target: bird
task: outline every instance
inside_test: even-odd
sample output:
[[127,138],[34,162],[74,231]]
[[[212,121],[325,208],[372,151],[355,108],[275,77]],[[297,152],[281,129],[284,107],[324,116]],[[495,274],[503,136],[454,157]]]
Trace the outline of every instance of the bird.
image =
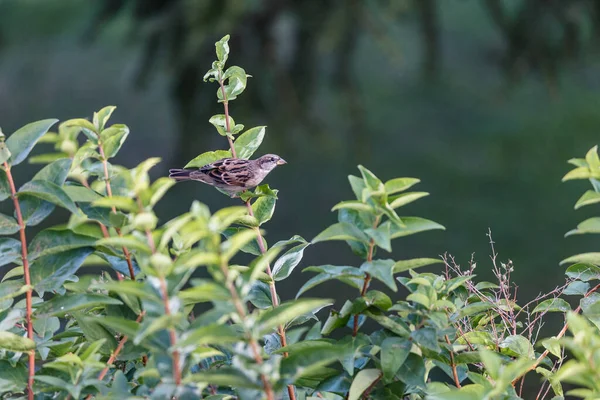
[[196,169],[169,169],[169,177],[175,179],[176,182],[187,181],[199,181],[213,186],[234,197],[239,193],[258,186],[271,171],[278,166],[288,164],[285,160],[279,156],[274,154],[266,154],[254,160],[231,158],[224,158],[208,164]]

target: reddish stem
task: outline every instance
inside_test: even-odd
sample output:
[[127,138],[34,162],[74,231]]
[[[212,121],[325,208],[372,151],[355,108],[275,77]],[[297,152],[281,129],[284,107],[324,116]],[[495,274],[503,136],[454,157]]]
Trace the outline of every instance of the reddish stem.
[[[246,313],[233,283],[228,281],[228,266],[222,263],[221,268],[227,283],[226,283],[231,295],[238,314],[242,319],[246,319]],[[219,72],[219,83],[223,99],[226,129],[227,133],[230,134],[231,128],[229,118],[229,110],[222,72]],[[250,346],[253,352],[254,358],[257,364],[262,364],[263,362],[258,343],[249,335]],[[269,264],[267,264],[267,274],[271,277],[270,288],[273,306],[276,307],[279,303],[274,281],[272,278],[272,272]],[[268,400],[274,400],[274,394],[270,384],[265,376],[261,374],[261,379]],[[258,227],[256,228],[257,236],[257,240],[262,254],[266,253],[266,247],[262,236]],[[283,326],[279,326],[278,331],[281,341],[283,347],[287,346],[287,343]],[[237,158],[236,152],[232,138],[227,134],[227,138],[233,158]],[[296,400],[294,386],[289,384],[287,388],[290,400]],[[249,215],[254,216],[249,199],[246,203]],[[289,356],[285,352],[284,357]]]
[[224,108],[225,118],[227,137],[233,158],[237,158],[236,150],[235,149],[232,138],[228,135],[231,133],[231,128],[229,120],[229,113],[228,102],[224,86],[224,80],[221,72],[220,75],[219,82],[222,95]]
[[[368,288],[371,278],[370,274],[365,273],[365,277],[361,291],[361,297],[364,297]],[[370,262],[372,261],[375,243],[373,239],[370,239],[366,262]],[[359,314],[355,314],[353,320],[353,331],[352,335],[354,338],[357,334],[359,329]],[[376,216],[373,226],[374,230],[380,222],[380,216]]]
[[451,365],[453,376],[454,381],[457,388],[461,388],[460,380],[458,376],[457,366],[455,362],[454,353],[451,342],[447,334],[445,337],[446,342],[450,347],[450,353]]
[[[180,354],[175,348],[177,340],[175,328],[169,328],[169,334],[170,344],[173,349],[173,357],[172,361],[173,371],[173,379],[178,387],[181,383],[181,379]],[[164,304],[165,315],[171,315],[167,282],[164,276],[160,275],[159,277],[161,294]],[[156,246],[150,229],[146,229],[145,232],[149,246],[153,255],[156,253]],[[141,211],[143,211],[143,206],[141,201],[138,197],[137,202]]]
[[[102,159],[104,173],[106,185],[106,190],[108,198],[112,197],[112,191],[108,169],[108,162],[104,152],[103,147],[101,143],[98,144],[99,153]],[[128,267],[131,279],[135,281],[135,275],[131,259],[131,255],[127,248],[124,245],[122,248]],[[115,228],[117,233],[121,238],[122,234],[120,228]],[[113,205],[112,210],[113,214],[117,213],[116,209]]]
[[[24,223],[16,189],[9,164],[4,162],[5,170],[9,184],[19,227],[19,231],[21,244],[21,251],[24,274],[25,285],[30,286],[26,293],[26,314],[27,336],[30,340],[34,340],[32,320],[32,292],[28,257],[27,246],[27,242]],[[29,369],[27,387],[28,400],[33,400],[34,396],[33,387],[35,372],[35,350],[30,350],[28,356]]]
[[[267,263],[266,270],[267,274],[271,279],[269,283],[270,293],[271,294],[273,307],[277,307],[279,305],[279,301],[275,283],[270,265],[270,263]],[[257,240],[259,248],[262,254],[266,254],[266,247],[260,230],[257,226],[255,229],[257,236]],[[279,325],[277,329],[280,337],[282,347],[287,347],[287,342],[285,330],[284,325]],[[288,385],[287,387],[288,393],[290,400],[296,400],[295,389],[293,385]],[[254,217],[253,210],[249,200],[245,202],[248,212],[250,216]],[[283,354],[284,357],[288,357],[289,353],[285,352]]]
[[[114,362],[122,350],[124,346],[128,339],[128,335],[123,335],[119,341],[118,345],[109,358],[104,369],[100,373],[97,379],[100,380],[104,379],[110,367]],[[140,323],[146,311],[142,311],[138,316],[135,323]]]

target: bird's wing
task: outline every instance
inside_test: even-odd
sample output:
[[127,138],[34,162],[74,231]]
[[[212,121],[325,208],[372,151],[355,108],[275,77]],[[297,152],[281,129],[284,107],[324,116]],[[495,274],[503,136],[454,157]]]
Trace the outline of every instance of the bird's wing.
[[250,160],[225,158],[200,168],[199,172],[208,176],[215,182],[223,185],[244,187],[246,182],[250,179],[252,171],[249,168]]

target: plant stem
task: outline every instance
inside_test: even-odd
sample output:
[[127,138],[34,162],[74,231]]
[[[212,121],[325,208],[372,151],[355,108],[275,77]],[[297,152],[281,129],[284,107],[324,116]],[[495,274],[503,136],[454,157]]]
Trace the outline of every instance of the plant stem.
[[[368,288],[371,278],[370,274],[365,273],[365,277],[362,288],[360,293],[361,297],[364,297]],[[372,262],[373,255],[375,244],[374,238],[369,241],[369,247],[368,249],[366,262]],[[359,318],[360,314],[355,314],[353,320],[353,331],[352,336],[356,338],[359,328]],[[381,217],[377,215],[373,224],[373,229],[376,229],[380,221]]]
[[[226,262],[222,262],[220,267],[224,277],[227,288],[229,291],[237,313],[242,321],[242,325],[245,326],[246,315],[246,311],[236,289],[235,285],[229,278],[229,270]],[[255,362],[260,365],[264,363],[261,355],[260,348],[256,340],[249,333],[247,336],[253,355]],[[266,376],[261,373],[261,380],[263,384],[264,390],[268,400],[273,400],[275,399],[273,390]]]
[[[123,335],[119,341],[118,345],[109,358],[104,369],[99,374],[97,380],[101,380],[104,378],[110,367],[118,356],[125,344],[128,339],[128,335]],[[146,311],[142,311],[138,316],[135,323],[140,323]]]
[[[21,252],[24,274],[25,285],[30,286],[26,293],[26,314],[27,336],[30,340],[34,340],[32,320],[32,292],[27,247],[27,242],[24,223],[16,189],[9,164],[4,162],[5,170],[9,184],[19,227],[19,231],[21,244]],[[33,386],[35,371],[35,350],[31,350],[28,354],[29,373],[28,374],[27,388],[28,400],[33,400],[34,397]]]
[[[228,270],[227,265],[222,264],[221,268],[225,278],[236,309],[240,318],[245,319],[246,315],[243,305],[232,282],[227,279],[228,275]],[[224,81],[222,71],[220,71],[218,80],[223,100],[225,117],[226,131],[229,134],[231,131],[228,102],[224,85]],[[269,284],[273,307],[277,307],[279,303],[278,297],[269,262],[267,264],[266,271],[271,280]],[[258,343],[251,337],[249,337],[250,344],[257,364],[262,364],[263,362]],[[274,399],[274,394],[269,382],[264,375],[260,375],[268,400]],[[258,227],[256,227],[257,241],[262,254],[266,253],[266,247],[261,233]],[[281,324],[277,329],[281,340],[282,347],[287,346],[287,342],[284,328]],[[228,135],[227,137],[231,153],[233,158],[237,158],[236,152],[232,138]],[[288,385],[287,388],[290,400],[296,400],[294,385]],[[249,215],[255,217],[249,200],[245,202]],[[289,356],[285,352],[284,357]]]
[[[104,174],[106,185],[106,191],[108,198],[112,197],[112,191],[108,169],[108,161],[105,155],[102,144],[100,142],[98,145],[99,153],[102,159]],[[135,281],[135,275],[131,259],[131,255],[127,248],[124,245],[122,248],[128,267],[131,279]],[[115,229],[120,238],[122,235],[121,230],[118,228]],[[113,205],[112,210],[113,214],[117,213],[116,209]]]
[[[179,351],[175,349],[177,340],[175,328],[169,328],[169,334],[170,344],[173,349],[172,367],[173,369],[173,379],[178,387],[181,383],[181,377],[180,356]],[[161,273],[159,277],[161,296],[164,303],[164,309],[165,315],[170,316],[171,314],[170,305],[167,282],[164,276]],[[150,229],[146,229],[145,232],[149,246],[151,250],[152,254],[156,254],[156,246]],[[143,211],[143,207],[140,199],[138,197],[137,201],[141,211]]]
[[451,365],[454,381],[457,388],[461,388],[460,379],[459,381],[456,362],[455,364],[454,352],[452,348],[452,344],[447,334],[445,337],[446,342],[450,347],[450,353]]
[[[270,279],[269,286],[273,307],[279,306],[279,301],[275,283],[270,265],[270,263],[267,263],[266,268],[266,272]],[[262,254],[266,254],[266,247],[261,233],[259,227],[255,227],[258,245]],[[287,347],[287,342],[284,325],[279,325],[277,329],[280,337],[282,347]],[[288,385],[287,388],[290,400],[296,400],[294,385]],[[255,217],[254,216],[253,210],[249,200],[245,202],[249,216]],[[283,356],[288,358],[288,353],[284,351]]]
[[[225,116],[226,131],[229,135],[231,132],[231,128],[229,120],[229,113],[228,102],[224,86],[224,81],[222,71],[219,71],[219,83],[223,99],[224,110]],[[236,150],[235,149],[232,138],[228,135],[227,137],[233,158],[237,158]]]

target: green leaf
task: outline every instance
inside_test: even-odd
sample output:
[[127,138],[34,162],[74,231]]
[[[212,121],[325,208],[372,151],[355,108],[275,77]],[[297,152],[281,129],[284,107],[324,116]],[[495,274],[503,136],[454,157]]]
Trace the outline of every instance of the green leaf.
[[395,262],[393,269],[394,274],[406,271],[407,270],[419,268],[421,267],[444,262],[440,259],[426,258],[417,258],[415,259],[403,260]]
[[565,234],[565,237],[578,234],[600,233],[600,217],[593,217],[595,218],[590,218],[578,224],[577,228],[570,231]]
[[409,337],[409,332],[407,328],[398,322],[391,318],[379,313],[373,312],[367,310],[363,314],[375,321],[380,325],[385,328],[402,337]]
[[585,179],[589,179],[591,176],[590,171],[588,167],[579,167],[570,171],[562,178],[562,182],[569,181],[567,180]]
[[375,211],[372,206],[371,206],[360,201],[342,201],[334,206],[330,211],[334,211],[342,209],[351,209],[353,210],[374,213]]
[[48,119],[31,123],[24,126],[16,131],[6,140],[6,144],[11,154],[10,164],[13,166],[17,165],[26,159],[26,158],[37,142],[58,120],[54,119]]
[[93,202],[91,206],[107,208],[112,208],[114,207],[120,210],[131,212],[138,211],[139,208],[133,199],[128,197],[118,196],[113,196],[111,197],[102,197]]
[[22,352],[34,349],[35,347],[35,343],[33,340],[5,331],[0,331],[0,349],[2,349],[17,352]]
[[29,253],[29,260],[32,261],[39,257],[83,247],[93,247],[95,244],[97,239],[93,237],[84,235],[80,235],[70,230],[50,228],[42,231],[36,235],[30,244],[28,249]]
[[252,205],[253,213],[255,217],[258,221],[258,224],[261,225],[271,219],[274,212],[276,203],[277,197],[273,196],[264,196],[257,199]]
[[433,328],[422,328],[411,332],[410,337],[412,340],[420,346],[438,353],[441,351],[437,340],[437,331]]
[[596,170],[600,170],[600,159],[597,152],[598,147],[597,145],[593,147],[587,152],[585,159],[589,167],[592,171]]
[[67,194],[74,202],[78,202],[91,203],[103,197],[93,190],[89,188],[83,186],[75,185],[68,185],[63,187],[63,189]]
[[566,287],[563,293],[565,295],[580,295],[582,296],[586,294],[590,288],[590,284],[586,282],[578,281],[573,281]]
[[202,383],[223,386],[228,386],[238,389],[262,389],[262,387],[257,383],[249,379],[244,373],[233,368],[225,367],[216,370],[210,370],[202,371],[189,375],[184,379],[184,383]]
[[445,230],[445,227],[433,221],[422,218],[416,217],[401,217],[404,226],[400,226],[396,224],[392,224],[391,231],[392,239],[396,238],[410,235],[425,231],[432,230]]
[[543,347],[556,357],[560,358],[564,357],[562,355],[560,340],[556,337],[555,336],[548,338],[541,341]]
[[257,320],[259,334],[265,334],[274,328],[280,325],[285,324],[299,315],[307,313],[332,303],[330,300],[320,299],[301,299],[281,304],[279,306],[267,311],[261,313]]
[[413,386],[424,389],[425,387],[425,375],[426,371],[424,361],[422,357],[418,355],[411,353],[401,367],[397,374],[402,382],[408,385]]
[[257,237],[258,232],[252,229],[247,229],[239,232],[230,237],[227,241],[221,244],[221,248],[222,256],[225,260],[229,260],[236,254],[245,246]]
[[510,335],[503,340],[499,345],[503,352],[511,356],[516,356],[523,357],[529,359],[534,359],[535,357],[533,346],[529,340],[523,336],[519,335]]
[[377,381],[382,377],[382,372],[377,369],[366,369],[359,371],[353,381],[349,391],[348,400],[359,400],[365,391],[370,387]]
[[399,369],[405,361],[409,354],[412,347],[412,342],[408,339],[397,337],[388,337],[381,343],[381,366],[384,376],[385,382],[391,382]]
[[179,322],[181,318],[181,314],[165,314],[153,319],[148,319],[144,321],[134,339],[133,342],[135,345],[139,345],[143,340],[157,332],[167,329],[175,327]]
[[85,308],[94,307],[100,305],[119,305],[123,302],[105,295],[86,293],[78,293],[76,294],[68,294],[61,296],[54,297],[50,300],[38,305],[34,311],[36,315],[54,315],[58,316]]
[[581,208],[581,207],[593,204],[600,202],[600,193],[597,192],[592,190],[588,190],[580,197],[576,204],[574,208],[577,209]]
[[0,201],[1,201],[5,200],[11,196],[11,191],[6,172],[3,168],[0,168]]
[[238,158],[245,159],[249,159],[255,152],[261,144],[264,138],[265,134],[266,126],[260,126],[249,129],[238,137],[237,138],[234,143],[234,147],[236,151]]
[[112,237],[101,239],[96,242],[97,246],[113,246],[119,248],[126,247],[130,250],[138,250],[150,254],[151,251],[147,243],[142,241],[138,239],[132,235],[128,235],[120,237]]
[[286,279],[293,271],[300,262],[303,256],[304,250],[311,243],[306,242],[292,248],[282,255],[275,263],[272,270],[272,274],[275,281],[280,281]]
[[[24,220],[28,226],[34,226],[41,222],[54,210],[55,206],[50,202],[43,200],[38,196],[24,195],[19,194],[19,202]],[[36,173],[32,180],[37,181],[46,181],[61,186],[64,184],[72,164],[72,160],[63,158],[55,161],[41,169],[38,173]]]
[[192,160],[186,164],[184,168],[199,168],[224,158],[231,158],[231,152],[228,150],[219,150],[215,151],[211,151],[203,153],[196,157]]
[[231,296],[228,290],[223,286],[211,281],[196,281],[195,285],[191,288],[185,289],[179,292],[178,297],[183,301],[184,305],[195,304],[203,302],[222,301],[229,300]]
[[105,327],[126,336],[133,337],[138,333],[140,326],[138,322],[118,317],[102,316],[96,317],[96,321],[100,324]]
[[570,278],[586,282],[592,280],[596,280],[600,279],[600,268],[599,266],[586,263],[586,261],[593,261],[600,262],[600,253],[587,253],[574,256],[560,263],[571,262],[577,260],[581,260],[579,263],[572,265],[566,269],[566,275]]
[[78,312],[72,312],[73,317],[76,321],[78,326],[84,334],[85,338],[88,343],[100,340],[102,341],[101,352],[105,354],[111,353],[117,346],[117,342],[114,334],[107,330],[99,321],[99,317],[95,315],[88,316]]
[[78,279],[75,274],[81,266],[86,258],[93,252],[93,247],[81,247],[37,258],[30,266],[31,283],[34,287],[37,293],[41,295],[45,292],[59,290],[67,280],[74,281]]
[[415,178],[397,178],[387,181],[384,186],[386,193],[389,195],[403,191],[408,189],[414,185],[420,182],[420,180]]
[[27,379],[28,375],[27,368],[24,364],[19,363],[13,364],[7,360],[0,360],[0,393],[19,392],[23,392],[27,384]]
[[319,371],[322,367],[336,361],[344,355],[345,349],[341,346],[320,340],[302,342],[300,347],[290,352],[288,357],[281,360],[281,375],[292,377],[292,380],[296,380],[303,376],[308,375],[315,371]]
[[300,288],[296,297],[320,284],[329,280],[336,279],[353,287],[360,289],[365,278],[364,274],[358,268],[347,266],[322,265],[324,266],[316,266],[305,268],[302,272],[321,272],[309,280]]
[[96,112],[94,112],[93,119],[93,123],[98,132],[104,130],[106,123],[109,119],[115,110],[117,106],[107,106]]
[[184,348],[190,346],[195,347],[209,345],[224,345],[222,344],[237,342],[242,340],[242,334],[234,327],[230,325],[212,324],[186,332],[178,342],[177,347]]
[[0,266],[15,262],[20,259],[21,255],[21,242],[18,240],[10,238],[0,238]]
[[310,242],[314,243],[333,240],[346,240],[357,241],[365,243],[369,243],[369,238],[361,231],[356,227],[348,223],[342,222],[332,225],[319,234]]
[[552,299],[548,299],[538,304],[532,312],[532,313],[545,312],[567,312],[571,310],[569,303],[562,299],[558,298],[554,298]]
[[26,183],[18,190],[18,196],[27,195],[33,196],[60,206],[74,213],[78,212],[76,205],[64,191],[61,187],[49,181],[37,180],[33,180]]
[[4,164],[6,162],[10,159],[11,153],[6,144],[4,141],[4,136],[2,136],[2,140],[0,142],[0,164]]
[[[227,134],[232,132],[228,132],[226,118],[225,114],[218,114],[213,116],[209,119],[209,123],[210,123],[217,129],[218,133],[222,136],[227,136]],[[229,124],[230,130],[235,124],[235,120],[229,115]]]
[[222,62],[224,64],[227,60],[230,51],[228,41],[230,39],[230,35],[225,35],[222,39],[215,43],[216,53],[218,60]]
[[20,228],[17,222],[14,218],[7,216],[3,214],[0,214],[0,235],[10,235],[15,233],[19,231]]
[[360,171],[364,182],[367,188],[372,192],[371,195],[376,194],[383,194],[385,191],[384,186],[380,179],[368,169],[361,165],[359,165],[358,168]]
[[[246,87],[248,74],[247,76],[245,70],[237,66],[232,66],[226,70],[223,76],[223,81],[227,80],[227,84],[224,85],[227,100],[234,100],[237,96],[243,92]],[[219,89],[217,92],[217,97],[219,101],[224,100],[222,91]]]
[[114,157],[118,152],[122,146],[126,139],[129,134],[129,129],[126,125],[120,124],[115,124],[101,132],[100,137],[102,146],[106,159]]
[[360,270],[365,272],[369,274],[383,283],[395,292],[397,291],[397,287],[393,275],[394,264],[395,266],[394,260],[375,260],[371,262],[366,262],[361,265]]
[[130,280],[123,280],[125,281],[111,282],[107,282],[94,284],[89,288],[104,290],[118,294],[122,294],[135,296],[145,300],[156,301],[160,300],[157,296],[154,291],[148,289],[148,288],[144,283]]
[[408,192],[410,193],[405,193],[394,197],[389,199],[390,201],[390,207],[394,209],[401,207],[417,200],[430,194],[426,192]]
[[367,199],[368,196],[363,195],[366,193],[366,186],[364,182],[361,178],[351,175],[349,175],[348,178],[349,182],[354,193],[358,201],[362,202],[360,203],[364,203],[368,200]]
[[364,231],[374,242],[378,246],[386,251],[391,252],[392,251],[391,244],[391,240],[390,231],[391,221],[387,221],[375,229],[371,228],[367,229]]

